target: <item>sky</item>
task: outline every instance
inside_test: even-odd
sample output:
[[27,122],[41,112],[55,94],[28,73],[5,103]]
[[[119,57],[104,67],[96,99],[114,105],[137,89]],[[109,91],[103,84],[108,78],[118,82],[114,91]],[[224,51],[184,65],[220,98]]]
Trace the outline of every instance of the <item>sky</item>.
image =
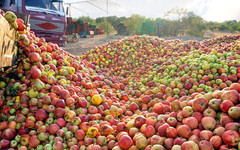
[[[68,0],[64,0],[65,6],[70,6],[66,3],[71,3],[71,16],[73,17],[88,16],[92,18],[111,16],[116,16],[120,17],[123,16],[128,17],[134,14],[138,14],[144,16],[148,18],[158,18],[156,17],[164,18],[167,11],[173,8],[183,8],[193,12],[197,15],[201,16],[204,20],[208,21],[212,21],[223,22],[227,20],[235,20],[240,21],[240,0]],[[107,6],[107,1],[109,2]]]

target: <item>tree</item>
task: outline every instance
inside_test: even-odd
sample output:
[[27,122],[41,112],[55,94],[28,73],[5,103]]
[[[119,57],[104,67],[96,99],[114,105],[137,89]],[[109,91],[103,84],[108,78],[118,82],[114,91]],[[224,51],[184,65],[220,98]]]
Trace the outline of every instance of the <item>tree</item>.
[[189,12],[186,16],[182,18],[182,21],[184,25],[184,32],[188,34],[189,35],[193,36],[197,36],[202,37],[204,32],[203,32],[206,28],[206,26],[204,22],[203,18],[199,17],[201,16],[196,15],[192,12]]
[[122,22],[126,20],[126,17],[122,17],[118,18],[117,16],[111,16],[107,17],[102,17],[96,18],[96,22],[99,23],[105,20],[103,19],[106,19],[110,24],[111,22],[111,25],[115,28],[113,29],[117,30],[117,26]]
[[162,28],[162,35],[165,36],[178,36],[179,32],[179,22],[175,20],[173,20],[167,19],[169,20],[165,20],[163,23]]
[[99,23],[105,20],[104,19],[103,17],[100,17],[96,18],[96,23]]
[[111,24],[114,28],[116,30],[118,25],[120,22],[120,21],[117,16],[110,16],[106,18],[109,23],[111,23]]
[[143,16],[141,16],[137,14],[133,14],[132,16],[128,18],[124,21],[123,22],[126,26],[127,24],[127,30],[128,30],[130,35],[141,34],[142,23],[145,21],[145,17]]
[[167,17],[167,18],[180,21],[181,19],[182,18],[186,16],[189,12],[188,10],[184,8],[175,7],[165,13],[165,17]]
[[112,27],[111,23],[109,23],[105,18],[103,21],[97,24],[97,28],[98,27],[103,29],[105,33],[109,34],[114,33],[114,30],[115,32],[113,25]]
[[96,20],[91,18],[87,16],[84,16],[77,18],[85,22],[88,22],[90,24],[96,24]]
[[208,30],[215,31],[217,31],[219,27],[219,23],[211,21],[207,22],[206,21],[206,26]]
[[188,10],[184,8],[175,7],[165,13],[165,17],[169,18],[170,19],[172,20],[170,21],[169,19],[168,23],[167,21],[168,27],[165,24],[165,28],[169,28],[170,28],[170,26],[172,31],[170,31],[166,34],[168,35],[170,34],[172,36],[184,35],[184,25],[182,21],[182,18],[186,17],[189,12]]

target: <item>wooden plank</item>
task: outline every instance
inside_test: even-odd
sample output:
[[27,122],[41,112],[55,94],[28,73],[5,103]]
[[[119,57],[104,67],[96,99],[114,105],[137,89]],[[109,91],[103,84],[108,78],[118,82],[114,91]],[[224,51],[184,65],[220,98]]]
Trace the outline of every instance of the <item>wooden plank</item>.
[[16,46],[17,33],[12,27],[6,20],[3,16],[0,15],[0,67],[6,67],[14,65],[17,59],[17,44]]

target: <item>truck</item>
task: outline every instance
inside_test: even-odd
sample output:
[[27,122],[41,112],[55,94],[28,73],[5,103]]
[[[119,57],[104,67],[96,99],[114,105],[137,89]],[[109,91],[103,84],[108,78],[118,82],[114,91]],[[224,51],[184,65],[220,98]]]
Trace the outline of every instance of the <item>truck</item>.
[[32,31],[34,31],[37,36],[41,38],[45,38],[48,42],[56,43],[60,46],[64,46],[66,44],[67,38],[65,34],[66,24],[66,19],[63,4],[63,0],[0,0],[0,9],[13,11],[15,14],[20,13],[28,15],[30,15],[29,24]]

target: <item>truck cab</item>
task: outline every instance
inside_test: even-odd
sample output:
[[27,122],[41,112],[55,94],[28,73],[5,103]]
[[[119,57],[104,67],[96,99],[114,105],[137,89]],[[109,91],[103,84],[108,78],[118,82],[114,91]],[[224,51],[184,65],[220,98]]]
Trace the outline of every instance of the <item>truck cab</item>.
[[2,8],[5,10],[10,10],[14,12],[19,12],[25,14],[30,15],[29,23],[30,25],[31,30],[35,32],[35,33],[38,37],[42,37],[46,39],[46,41],[56,43],[60,45],[60,46],[64,46],[66,43],[65,29],[66,27],[66,19],[63,4],[63,0],[1,0],[0,4],[0,8]]

